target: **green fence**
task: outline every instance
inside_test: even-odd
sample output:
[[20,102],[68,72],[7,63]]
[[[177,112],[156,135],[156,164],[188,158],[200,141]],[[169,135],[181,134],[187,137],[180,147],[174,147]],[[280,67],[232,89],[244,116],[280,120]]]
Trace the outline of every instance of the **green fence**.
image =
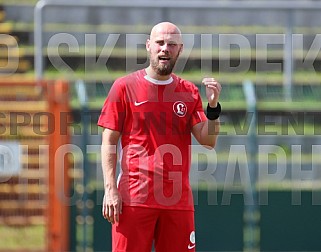
[[[321,206],[320,191],[273,191],[268,193],[268,204],[260,206],[261,222],[260,220],[261,238],[261,251],[321,251]],[[301,199],[301,203],[298,202],[299,196]]]
[[[260,251],[321,251],[321,191],[306,191],[260,191],[258,196],[261,199],[259,219],[260,229],[259,235],[260,239]],[[243,216],[244,206],[243,192],[237,191],[211,191],[199,190],[198,192],[194,191],[194,195],[197,200],[195,207],[196,235],[197,251],[201,252],[224,251],[243,251],[244,237],[244,220]],[[92,232],[88,238],[92,247],[92,251],[111,251],[111,235],[110,224],[101,216],[101,200],[103,196],[103,190],[93,191],[90,197],[95,203],[91,213],[94,219],[91,230]],[[82,237],[76,229],[80,227],[76,223],[77,214],[76,206],[72,206],[71,217],[71,251],[82,251],[80,244],[79,237]],[[222,199],[228,195],[230,200]]]

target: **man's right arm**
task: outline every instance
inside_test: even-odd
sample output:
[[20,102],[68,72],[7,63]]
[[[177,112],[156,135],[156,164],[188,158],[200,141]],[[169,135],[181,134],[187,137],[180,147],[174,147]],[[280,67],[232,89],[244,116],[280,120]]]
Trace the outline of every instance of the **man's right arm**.
[[117,145],[120,138],[121,133],[117,131],[104,128],[102,135],[101,158],[103,174],[105,195],[103,200],[102,213],[105,219],[106,219],[113,224],[119,221],[119,215],[121,212],[122,206],[122,202],[121,197],[117,188],[116,177],[117,151]]

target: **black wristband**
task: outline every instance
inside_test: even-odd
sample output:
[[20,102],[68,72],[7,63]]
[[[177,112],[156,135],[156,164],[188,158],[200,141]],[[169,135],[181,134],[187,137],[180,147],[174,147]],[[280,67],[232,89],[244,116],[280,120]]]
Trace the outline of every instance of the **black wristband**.
[[209,104],[207,106],[206,115],[209,120],[215,120],[219,118],[221,111],[221,106],[219,102],[218,102],[216,107],[214,108],[210,107]]

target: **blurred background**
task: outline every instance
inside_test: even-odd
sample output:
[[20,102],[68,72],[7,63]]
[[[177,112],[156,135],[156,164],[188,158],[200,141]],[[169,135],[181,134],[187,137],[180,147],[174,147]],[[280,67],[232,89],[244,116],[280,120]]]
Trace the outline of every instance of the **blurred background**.
[[201,86],[202,77],[212,76],[219,80],[223,87],[220,101],[222,105],[221,130],[216,149],[211,152],[193,143],[192,154],[191,182],[194,189],[197,251],[321,251],[321,136],[321,52],[320,18],[321,0],[265,1],[260,0],[244,1],[179,0],[175,1],[72,1],[0,0],[0,251],[111,251],[110,226],[101,216],[103,189],[100,157],[101,129],[96,126],[101,107],[114,80],[128,73],[148,66],[145,42],[152,26],[162,21],[169,21],[178,25],[183,33],[184,51],[176,67],[176,74],[196,83],[205,102],[205,90]]

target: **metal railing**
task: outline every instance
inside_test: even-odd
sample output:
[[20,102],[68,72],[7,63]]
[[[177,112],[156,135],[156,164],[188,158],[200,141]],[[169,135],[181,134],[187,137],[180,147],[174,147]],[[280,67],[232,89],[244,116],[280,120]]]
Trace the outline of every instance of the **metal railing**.
[[292,37],[294,24],[293,23],[293,12],[299,10],[321,11],[321,1],[231,1],[196,1],[194,0],[181,2],[181,1],[128,1],[60,1],[41,0],[36,4],[34,13],[35,17],[35,71],[37,79],[42,79],[44,70],[43,39],[44,13],[46,8],[51,7],[61,7],[65,8],[76,7],[102,7],[106,8],[110,7],[117,8],[127,7],[134,8],[158,8],[162,13],[166,13],[166,10],[173,9],[226,10],[236,11],[237,10],[249,10],[253,11],[272,10],[276,11],[280,10],[286,12],[287,20],[285,26],[285,39],[283,59],[284,63],[283,68],[283,77],[285,100],[291,100],[292,95],[293,69],[293,46]]
[[250,81],[243,81],[243,90],[247,105],[247,113],[253,115],[250,125],[247,140],[249,159],[248,170],[249,168],[249,180],[245,187],[245,198],[247,202],[244,207],[244,222],[246,235],[244,235],[244,251],[259,251],[259,239],[257,234],[259,233],[259,226],[258,221],[256,218],[259,212],[259,207],[257,197],[257,188],[256,190],[258,164],[257,155],[257,147],[258,149],[257,140],[257,104],[254,84]]

